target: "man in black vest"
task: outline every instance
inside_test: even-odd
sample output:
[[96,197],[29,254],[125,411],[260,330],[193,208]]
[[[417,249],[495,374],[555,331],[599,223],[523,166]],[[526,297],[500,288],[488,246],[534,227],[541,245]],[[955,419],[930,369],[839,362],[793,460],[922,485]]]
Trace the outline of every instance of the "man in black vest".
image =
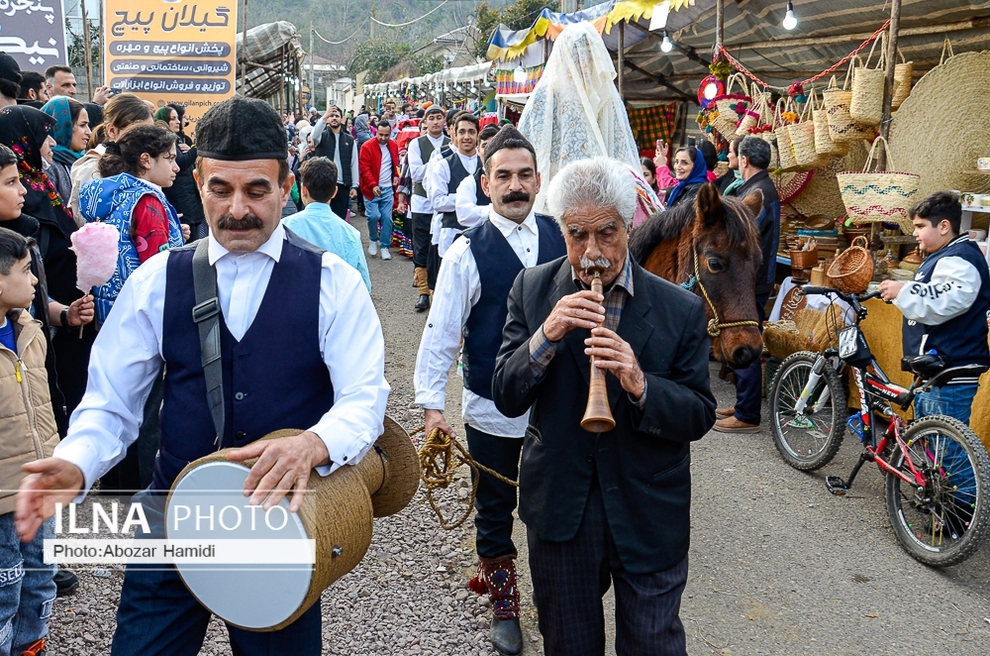
[[[437,245],[437,254],[441,260],[454,241],[467,227],[458,222],[456,212],[456,191],[462,180],[474,174],[481,167],[477,149],[479,119],[473,115],[465,112],[456,117],[454,125],[454,138],[455,150],[441,160],[432,162],[427,172],[429,197],[435,213],[441,215],[439,234],[433,235],[433,240]],[[433,226],[436,228],[436,218]]]
[[[289,198],[294,179],[288,169],[286,136],[277,112],[263,101],[237,96],[212,107],[197,124],[197,179],[211,233],[196,245],[157,254],[128,279],[92,348],[87,391],[53,457],[33,462],[17,496],[16,528],[23,537],[32,536],[57,503],[69,504],[114,464],[136,438],[144,404],[153,380],[166,365],[161,437],[152,486],[134,497],[144,510],[151,533],[138,532],[137,538],[164,539],[163,515],[164,495],[188,463],[225,447],[235,447],[226,459],[239,462],[257,457],[243,486],[252,506],[271,508],[292,491],[290,511],[298,512],[312,470],[324,476],[341,467],[358,463],[381,433],[389,386],[384,377],[384,342],[378,316],[358,272],[341,260],[299,239],[280,224],[280,211]],[[188,590],[173,567],[128,565],[124,579],[111,654],[115,656],[194,656],[199,653],[212,614]],[[261,634],[228,625],[232,653],[273,656],[322,653],[321,615],[318,603],[282,630]],[[207,333],[219,336],[219,362],[204,365],[197,316],[206,323]],[[196,302],[198,282],[216,277],[206,304]],[[272,440],[259,439],[277,429],[305,429],[300,433]],[[262,596],[246,603],[266,604]],[[214,310],[194,314],[193,307]]]
[[[532,145],[516,129],[505,129],[489,143],[481,185],[492,198],[489,220],[469,230],[449,248],[440,269],[434,301],[420,345],[415,372],[416,402],[424,405],[427,434],[437,427],[450,435],[455,433],[444,417],[446,381],[463,336],[463,416],[469,451],[477,462],[513,480],[517,477],[520,449],[528,417],[511,419],[498,412],[492,400],[491,389],[496,354],[501,343],[501,329],[506,313],[506,298],[515,276],[524,268],[557,259],[564,254],[563,240],[552,218],[531,212],[541,182]],[[522,638],[518,623],[519,601],[514,562],[517,552],[511,538],[516,489],[486,474],[481,474],[476,501],[476,546],[480,560],[478,574],[469,587],[476,592],[490,594],[494,616],[491,629],[492,645],[502,654],[521,654]]]
[[428,165],[433,152],[449,144],[449,139],[443,134],[444,124],[444,116],[443,109],[437,105],[432,105],[425,112],[423,120],[427,130],[426,134],[410,142],[407,154],[411,179],[413,184],[411,206],[414,276],[419,296],[415,309],[420,312],[429,309],[430,303],[427,268],[430,245],[430,227],[433,215],[433,209],[428,197],[424,184]]
[[315,156],[323,156],[333,161],[338,171],[338,189],[330,204],[332,211],[341,218],[345,220],[350,200],[356,199],[359,182],[358,157],[355,139],[342,128],[342,114],[340,108],[335,105],[330,105],[326,112],[316,124],[310,136],[314,149]]
[[[522,271],[512,286],[492,390],[496,407],[507,416],[529,416],[519,475],[520,518],[526,524],[535,600],[546,656],[601,656],[606,648],[601,596],[614,581],[616,602],[616,643],[621,654],[682,656],[686,653],[684,628],[678,616],[681,594],[687,581],[690,520],[690,442],[701,438],[714,423],[715,401],[709,386],[709,343],[702,300],[644,270],[630,258],[627,246],[637,198],[634,180],[622,162],[602,157],[577,161],[561,169],[550,184],[547,201],[565,235],[567,258]],[[607,401],[616,425],[606,432],[590,432],[579,425],[589,398],[590,355],[606,376]],[[591,291],[592,268],[600,272],[604,294]]]

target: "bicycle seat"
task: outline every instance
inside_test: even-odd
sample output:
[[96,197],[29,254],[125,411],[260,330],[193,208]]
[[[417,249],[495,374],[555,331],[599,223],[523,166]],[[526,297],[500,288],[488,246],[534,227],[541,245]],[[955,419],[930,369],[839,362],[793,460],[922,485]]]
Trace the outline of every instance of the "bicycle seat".
[[938,354],[923,354],[925,355],[906,356],[902,358],[901,365],[902,371],[914,373],[924,379],[929,379],[950,367],[952,363],[950,358],[946,356]]

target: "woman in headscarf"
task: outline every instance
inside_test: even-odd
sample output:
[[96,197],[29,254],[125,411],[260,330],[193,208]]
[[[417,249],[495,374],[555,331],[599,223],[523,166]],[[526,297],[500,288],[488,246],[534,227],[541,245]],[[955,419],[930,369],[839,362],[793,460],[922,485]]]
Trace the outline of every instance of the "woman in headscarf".
[[190,242],[207,236],[208,230],[199,190],[193,177],[197,153],[196,148],[188,145],[181,139],[182,118],[175,107],[166,105],[157,110],[154,115],[156,125],[160,125],[159,121],[164,121],[169,131],[175,135],[177,156],[175,162],[179,169],[172,185],[164,188],[165,196],[181,217],[182,224],[187,225],[190,233]]
[[539,212],[545,212],[545,195],[551,181],[559,169],[576,160],[604,156],[620,160],[634,171],[640,171],[639,156],[623,102],[614,84],[616,73],[612,60],[599,34],[590,23],[583,22],[565,27],[557,38],[543,73],[521,116],[518,127],[534,147],[543,184],[534,209]]
[[178,104],[171,104],[168,106],[175,110],[179,123],[179,131],[176,133],[178,137],[177,146],[182,151],[181,145],[192,147],[194,142],[192,138],[185,132],[189,125],[189,120],[186,116],[185,106]]
[[[76,288],[76,257],[71,249],[70,235],[78,228],[55,186],[44,172],[46,158],[50,156],[55,143],[49,135],[56,120],[42,111],[21,105],[0,108],[0,142],[13,150],[18,160],[18,169],[23,186],[27,189],[22,213],[37,220],[40,225],[37,238],[47,277],[49,297],[68,306],[84,294]],[[55,375],[50,377],[53,399],[53,406],[61,435],[65,434],[69,416],[81,399],[86,386],[89,351],[96,332],[92,323],[84,327],[81,339],[78,329],[61,328],[56,333],[52,345],[55,356]]]
[[46,173],[55,185],[62,199],[65,200],[71,196],[72,184],[70,172],[73,164],[84,155],[91,133],[88,112],[82,104],[66,96],[57,96],[43,105],[41,111],[55,119],[51,134],[56,143],[53,152],[53,161]]
[[668,193],[666,201],[667,209],[671,209],[679,203],[692,202],[701,186],[708,182],[708,172],[704,156],[700,149],[696,147],[683,147],[676,151],[673,163],[674,172],[677,183]]

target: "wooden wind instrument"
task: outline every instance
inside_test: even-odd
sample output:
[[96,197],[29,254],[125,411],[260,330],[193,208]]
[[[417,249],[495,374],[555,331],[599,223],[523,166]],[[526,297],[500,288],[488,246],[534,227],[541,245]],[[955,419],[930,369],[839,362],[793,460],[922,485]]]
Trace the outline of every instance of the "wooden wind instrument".
[[[606,384],[606,371],[595,366],[595,356],[591,355],[590,363],[589,395],[585,413],[580,425],[584,430],[597,433],[611,431],[615,426],[615,421],[612,415],[608,399]],[[592,291],[603,294],[603,287],[599,271],[595,271],[591,286]]]

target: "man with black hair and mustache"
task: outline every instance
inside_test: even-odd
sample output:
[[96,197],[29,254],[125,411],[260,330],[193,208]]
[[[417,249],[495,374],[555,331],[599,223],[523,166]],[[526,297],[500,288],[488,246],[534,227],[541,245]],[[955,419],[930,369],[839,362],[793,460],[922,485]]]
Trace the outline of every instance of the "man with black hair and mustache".
[[[491,198],[489,220],[467,231],[449,247],[440,267],[433,303],[421,342],[415,370],[416,402],[424,406],[427,435],[436,427],[451,435],[455,432],[444,417],[446,382],[463,337],[463,417],[469,452],[479,463],[513,480],[517,477],[522,440],[528,421],[527,415],[511,419],[498,412],[492,400],[492,381],[496,355],[502,342],[502,329],[507,311],[506,298],[517,274],[524,269],[559,258],[565,254],[564,240],[553,218],[536,214],[532,210],[541,182],[532,145],[514,128],[504,128],[487,144],[481,190]],[[517,490],[487,474],[481,474],[476,501],[476,546],[480,561],[478,576],[470,582],[473,591],[490,595],[494,615],[490,636],[494,647],[502,654],[521,654],[522,640],[518,619],[519,601],[514,562],[517,552],[511,538]]]

